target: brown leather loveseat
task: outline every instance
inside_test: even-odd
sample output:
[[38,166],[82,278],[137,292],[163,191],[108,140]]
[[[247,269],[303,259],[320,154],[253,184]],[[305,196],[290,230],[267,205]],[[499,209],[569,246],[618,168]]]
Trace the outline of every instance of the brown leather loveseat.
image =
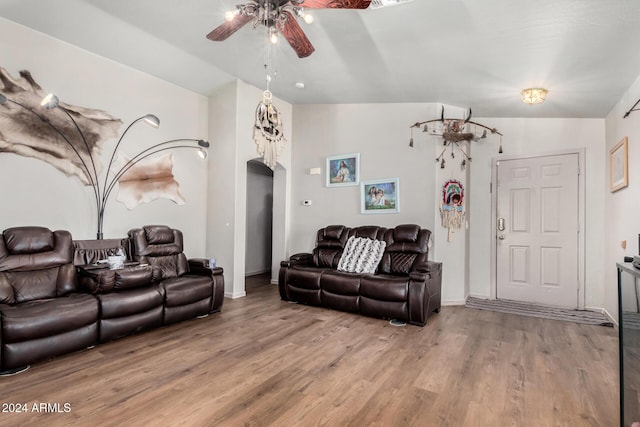
[[[151,328],[220,311],[224,293],[223,268],[208,268],[204,259],[187,260],[183,252],[182,233],[165,226],[147,226],[130,232],[130,238],[86,241],[73,241],[68,231],[52,231],[43,227],[16,227],[5,230],[0,238],[0,373],[5,374],[25,369],[30,364]],[[105,266],[95,264],[97,260],[106,258],[121,246],[128,255],[128,262],[124,269],[112,270]]]
[[[352,312],[374,317],[393,319],[421,326],[425,325],[429,316],[440,311],[441,303],[441,263],[428,261],[430,231],[413,224],[405,224],[388,229],[376,226],[365,226],[350,228],[340,225],[332,225],[317,231],[316,246],[311,253],[297,254],[282,262],[279,274],[279,292],[282,300]],[[374,273],[355,273],[337,270],[340,260],[350,237],[385,241],[384,251]]]

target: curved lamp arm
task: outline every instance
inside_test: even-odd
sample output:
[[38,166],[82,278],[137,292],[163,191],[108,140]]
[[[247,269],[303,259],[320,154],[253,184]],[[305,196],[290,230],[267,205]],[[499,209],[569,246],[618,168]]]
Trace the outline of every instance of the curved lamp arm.
[[[43,122],[45,123],[59,135],[71,148],[81,163],[90,181],[96,201],[96,208],[99,209],[99,205],[100,195],[97,181],[93,177],[84,159],[76,148],[62,131],[58,128],[47,118],[30,108],[19,102],[9,99],[5,95],[0,93],[0,105],[10,102],[28,111],[37,117]],[[93,164],[93,159],[89,150],[89,155]],[[72,120],[77,128],[77,123],[72,118]],[[80,133],[84,141],[84,136],[81,131]]]
[[60,108],[68,117],[74,125],[79,134],[80,135],[85,146],[93,169],[93,177],[89,172],[85,164],[90,180],[96,194],[96,208],[99,209],[99,203],[101,192],[101,190],[98,184],[98,177],[97,170],[92,152],[84,133],[80,128],[76,121],[70,113],[68,109],[59,104],[59,99],[54,93],[50,93],[43,98],[40,104],[44,109],[51,109]]
[[[137,154],[120,168],[114,175],[110,181],[105,180],[105,187],[103,191],[103,195],[98,215],[98,239],[102,239],[103,229],[104,213],[108,199],[116,184],[123,175],[131,168],[144,159],[148,157],[163,151],[179,148],[186,148],[197,149],[204,153],[203,159],[207,155],[202,148],[208,148],[210,144],[204,140],[183,138],[181,139],[175,139],[156,144],[144,150]],[[198,145],[169,145],[184,141],[196,142]],[[109,173],[107,169],[107,178]]]
[[158,117],[152,114],[147,114],[144,116],[140,117],[129,124],[125,130],[120,137],[111,155],[109,163],[106,170],[105,178],[103,188],[103,194],[101,203],[104,205],[106,200],[104,192],[106,191],[107,185],[108,175],[112,165],[116,152],[124,137],[132,126],[138,122],[143,120],[150,125],[155,128],[159,128],[160,121]]

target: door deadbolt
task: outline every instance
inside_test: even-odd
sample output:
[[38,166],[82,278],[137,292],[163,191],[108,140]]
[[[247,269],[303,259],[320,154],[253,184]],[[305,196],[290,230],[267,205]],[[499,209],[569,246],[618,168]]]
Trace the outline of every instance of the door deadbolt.
[[504,231],[505,229],[505,219],[503,218],[498,218],[498,222],[497,226],[499,231]]

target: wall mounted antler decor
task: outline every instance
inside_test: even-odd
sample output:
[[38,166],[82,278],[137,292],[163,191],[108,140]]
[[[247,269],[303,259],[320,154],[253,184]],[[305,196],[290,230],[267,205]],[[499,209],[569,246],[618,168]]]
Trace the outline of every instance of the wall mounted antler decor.
[[[471,162],[471,158],[460,143],[465,142],[478,141],[487,137],[488,131],[492,134],[503,135],[497,129],[489,127],[471,120],[472,113],[470,108],[467,117],[464,119],[444,118],[444,105],[441,111],[441,117],[439,118],[416,123],[410,126],[410,131],[411,135],[409,144],[410,148],[414,146],[413,133],[414,128],[420,129],[421,128],[423,132],[442,137],[444,147],[440,154],[436,159],[436,162],[440,162],[440,167],[444,169],[446,164],[444,156],[449,148],[451,153],[451,158],[455,158],[455,148],[462,154],[461,166],[464,170],[467,160]],[[502,153],[502,137],[500,140],[499,153]]]

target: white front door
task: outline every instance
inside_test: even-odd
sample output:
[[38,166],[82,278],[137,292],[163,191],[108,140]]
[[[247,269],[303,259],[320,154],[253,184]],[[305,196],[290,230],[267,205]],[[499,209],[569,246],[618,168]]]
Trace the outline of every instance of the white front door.
[[578,257],[579,207],[578,203],[579,163],[578,153],[497,161],[496,230],[496,298],[545,304],[573,308],[578,308]]

